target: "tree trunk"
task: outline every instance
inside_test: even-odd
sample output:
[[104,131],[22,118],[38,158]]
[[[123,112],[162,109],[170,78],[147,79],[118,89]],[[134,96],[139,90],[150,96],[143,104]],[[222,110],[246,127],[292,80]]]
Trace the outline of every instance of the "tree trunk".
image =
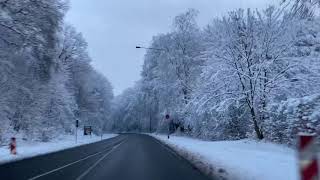
[[257,121],[256,118],[255,112],[253,108],[251,108],[251,112],[252,120],[254,124],[254,129],[256,133],[258,139],[262,140],[264,137],[262,130],[259,126]]

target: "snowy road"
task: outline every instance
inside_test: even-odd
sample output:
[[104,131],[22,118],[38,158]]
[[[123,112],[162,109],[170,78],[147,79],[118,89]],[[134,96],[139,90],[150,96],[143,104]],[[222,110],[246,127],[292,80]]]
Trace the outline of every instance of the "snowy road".
[[0,179],[12,180],[29,179],[44,179],[48,180],[52,179],[67,180],[77,179],[78,180],[83,179],[98,180],[102,179],[123,180],[173,180],[177,180],[181,179],[186,180],[205,180],[209,179],[192,166],[190,163],[178,156],[171,150],[150,136],[134,134],[125,134],[107,140],[62,151],[11,163],[0,166]]

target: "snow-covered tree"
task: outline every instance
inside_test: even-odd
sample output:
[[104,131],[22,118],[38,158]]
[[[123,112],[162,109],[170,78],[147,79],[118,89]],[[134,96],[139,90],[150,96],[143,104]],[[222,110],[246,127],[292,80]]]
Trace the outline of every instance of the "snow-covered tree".
[[233,104],[246,105],[246,111],[250,114],[253,127],[256,134],[259,139],[264,138],[262,124],[265,118],[265,109],[271,97],[272,90],[282,82],[285,72],[290,68],[290,64],[284,59],[288,49],[292,46],[292,34],[286,32],[292,23],[285,18],[287,16],[280,16],[278,11],[275,7],[270,7],[263,12],[247,10],[247,11],[240,10],[229,13],[229,16],[219,20],[215,20],[213,25],[208,27],[207,32],[209,37],[207,53],[209,57],[209,65],[205,77],[201,82],[208,82],[209,84],[205,86],[206,90],[210,94],[200,98],[206,103],[211,99],[219,103],[223,110]]
[[[109,82],[92,68],[90,64],[90,59],[87,52],[87,44],[80,34],[72,27],[64,23],[63,18],[68,8],[68,1],[60,0],[0,0],[0,7],[0,95],[0,123],[6,126],[0,130],[0,135],[5,139],[15,133],[24,134],[25,138],[30,139],[46,141],[58,134],[65,133],[71,133],[73,129],[75,119],[84,119],[89,118],[86,116],[79,117],[79,109],[83,108],[79,103],[80,98],[87,96],[86,100],[92,102],[96,108],[91,108],[87,109],[88,114],[94,114],[95,118],[90,117],[98,125],[97,129],[102,130],[104,123],[109,120],[110,104],[112,97],[112,89]],[[78,94],[85,89],[87,94]]]

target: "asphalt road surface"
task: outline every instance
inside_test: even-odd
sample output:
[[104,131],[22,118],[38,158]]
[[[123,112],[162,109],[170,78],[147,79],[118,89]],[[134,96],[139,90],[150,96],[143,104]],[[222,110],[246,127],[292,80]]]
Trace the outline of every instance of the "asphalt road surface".
[[150,136],[135,134],[124,134],[113,138],[95,143],[53,153],[6,164],[0,166],[0,180],[78,180],[208,180],[210,179],[192,166],[189,162],[177,155],[169,148]]

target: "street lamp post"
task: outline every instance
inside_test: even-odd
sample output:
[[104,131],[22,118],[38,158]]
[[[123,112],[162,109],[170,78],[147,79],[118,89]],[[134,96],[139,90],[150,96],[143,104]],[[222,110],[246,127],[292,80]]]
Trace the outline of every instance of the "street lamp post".
[[[169,51],[165,49],[155,48],[149,48],[141,46],[136,46],[136,49],[144,49],[158,51],[162,51],[167,52]],[[152,123],[151,113],[149,110],[149,130],[150,134],[152,130],[151,121]]]

